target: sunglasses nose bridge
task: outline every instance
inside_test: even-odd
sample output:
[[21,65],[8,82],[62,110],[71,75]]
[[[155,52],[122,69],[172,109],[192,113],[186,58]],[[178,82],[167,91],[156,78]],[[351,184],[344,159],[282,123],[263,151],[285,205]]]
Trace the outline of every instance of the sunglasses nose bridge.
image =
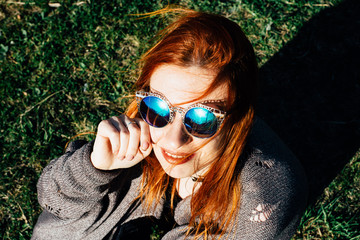
[[172,111],[174,112],[174,116],[177,111],[181,116],[182,117],[183,117],[184,111],[185,110],[179,107],[172,107]]

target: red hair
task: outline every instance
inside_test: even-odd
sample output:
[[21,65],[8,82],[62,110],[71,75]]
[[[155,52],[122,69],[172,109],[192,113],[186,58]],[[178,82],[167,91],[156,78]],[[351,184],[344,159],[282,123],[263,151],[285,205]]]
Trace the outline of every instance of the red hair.
[[[188,10],[183,12],[177,20],[161,32],[160,39],[157,44],[148,51],[142,58],[143,64],[142,71],[136,83],[137,90],[149,88],[150,78],[155,69],[163,64],[171,64],[182,67],[198,66],[217,73],[216,77],[205,92],[199,98],[205,96],[221,84],[226,83],[228,87],[227,116],[219,133],[222,142],[217,151],[217,160],[212,163],[202,182],[201,187],[192,195],[191,204],[191,216],[187,234],[193,234],[195,238],[202,236],[207,239],[210,234],[220,234],[232,226],[232,222],[239,207],[241,194],[240,172],[242,163],[240,156],[243,151],[254,117],[254,108],[257,85],[258,69],[253,48],[240,27],[235,23],[226,18],[216,15]],[[143,178],[141,192],[139,197],[146,203],[149,209],[154,201],[158,203],[173,180],[165,172],[152,153],[143,163]],[[128,108],[128,115],[134,117],[138,115],[135,101]],[[172,189],[171,201],[173,202],[176,190],[174,182]]]

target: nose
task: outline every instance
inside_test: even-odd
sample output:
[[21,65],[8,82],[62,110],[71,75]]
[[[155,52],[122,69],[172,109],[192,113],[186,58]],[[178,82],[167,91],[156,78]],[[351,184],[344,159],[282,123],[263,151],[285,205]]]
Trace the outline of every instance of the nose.
[[188,133],[185,128],[182,121],[181,114],[177,113],[176,112],[174,120],[169,124],[168,124],[165,135],[165,140],[169,147],[169,149],[178,149],[184,145],[190,142],[191,142],[192,138]]

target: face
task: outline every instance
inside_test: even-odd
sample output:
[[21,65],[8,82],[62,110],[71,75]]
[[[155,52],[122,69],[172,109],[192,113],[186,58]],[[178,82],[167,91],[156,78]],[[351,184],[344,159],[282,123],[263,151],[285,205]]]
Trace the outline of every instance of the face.
[[[194,137],[187,132],[183,124],[181,116],[177,111],[173,121],[162,128],[155,128],[150,126],[150,132],[153,144],[153,149],[156,156],[162,167],[169,176],[176,178],[184,178],[192,176],[195,173],[201,175],[215,158],[217,148],[222,140],[218,135],[211,140]],[[195,103],[201,103],[210,100],[214,100],[211,104],[205,103],[203,104],[221,110],[228,95],[228,89],[225,84],[217,88],[205,97],[199,100],[190,102],[188,101],[198,97],[208,88],[215,76],[215,73],[203,68],[195,67],[190,67],[184,68],[173,65],[161,65],[153,73],[150,80],[150,90],[164,95],[173,106],[184,108]]]

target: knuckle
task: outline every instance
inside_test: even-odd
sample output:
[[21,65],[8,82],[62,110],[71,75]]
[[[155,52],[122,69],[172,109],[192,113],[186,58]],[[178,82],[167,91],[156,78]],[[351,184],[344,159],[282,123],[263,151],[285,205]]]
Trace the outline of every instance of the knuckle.
[[118,136],[118,132],[112,129],[109,134],[109,137],[113,137],[114,138]]
[[131,134],[136,135],[140,135],[141,130],[140,129],[138,126],[132,126],[136,124],[131,124],[129,127],[129,132],[131,132]]
[[102,120],[98,125],[99,129],[101,127],[103,127],[109,124],[109,120]]
[[130,133],[128,129],[122,129],[121,131],[121,135],[125,137],[129,137],[130,135]]
[[131,124],[129,124],[127,125],[128,129],[135,130],[139,129],[139,127],[137,123],[135,122]]
[[101,121],[98,125],[98,131],[107,131],[111,125],[110,121],[108,120],[105,120]]

